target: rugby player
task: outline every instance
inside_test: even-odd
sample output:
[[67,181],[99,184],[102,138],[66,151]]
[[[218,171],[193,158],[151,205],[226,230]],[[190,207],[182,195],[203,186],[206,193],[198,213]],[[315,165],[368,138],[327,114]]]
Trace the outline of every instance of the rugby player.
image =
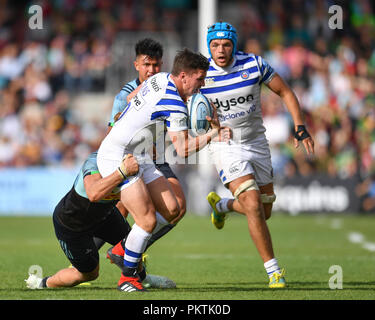
[[[149,38],[146,38],[137,42],[135,48],[135,56],[134,67],[138,73],[138,77],[124,85],[120,92],[116,96],[113,105],[110,120],[108,124],[108,133],[113,126],[115,115],[124,110],[130,100],[135,94],[142,83],[150,77],[160,72],[163,63],[162,59],[163,55],[163,48],[161,44],[154,40]],[[156,162],[156,153],[153,159],[157,169],[161,171],[166,178],[176,197],[180,210],[176,218],[161,228],[157,233],[153,233],[152,237],[149,239],[147,247],[149,246],[172,229],[184,216],[186,211],[186,202],[183,190],[179,181],[167,162],[160,163]],[[107,257],[117,264],[116,261],[120,261],[119,257],[122,257],[124,253],[123,241],[113,248],[109,248]],[[126,207],[122,212],[123,212],[126,218],[127,212]],[[119,265],[119,266],[123,264],[122,260]],[[153,151],[157,151],[155,147]]]
[[129,154],[120,162],[118,167],[110,174],[104,178],[100,175],[97,165],[97,154],[95,151],[87,158],[75,180],[72,188],[61,200],[56,207],[53,214],[53,221],[56,236],[64,253],[71,263],[73,267],[63,269],[51,276],[40,278],[31,273],[26,281],[27,287],[33,289],[65,287],[72,287],[84,282],[96,279],[99,275],[99,258],[98,249],[93,238],[97,237],[113,245],[117,243],[129,234],[131,227],[116,207],[119,197],[117,186],[130,177],[138,173],[139,167],[135,157]]
[[209,150],[222,183],[230,190],[235,199],[222,198],[213,191],[206,197],[213,210],[211,215],[213,224],[219,229],[223,228],[227,211],[233,211],[246,215],[250,234],[261,257],[268,275],[270,288],[282,288],[286,286],[284,274],[285,270],[280,268],[274,254],[271,237],[266,221],[271,215],[272,205],[276,198],[273,188],[273,173],[269,146],[265,134],[265,128],[263,124],[260,99],[261,85],[264,84],[281,97],[292,117],[295,128],[295,148],[301,141],[308,154],[314,153],[314,143],[305,126],[301,109],[295,94],[283,80],[261,56],[237,51],[237,34],[235,29],[231,24],[224,22],[217,22],[208,28],[207,39],[207,44],[210,56],[210,65],[204,86],[201,90],[216,106],[219,119],[222,125],[231,128],[233,136],[229,143],[213,142],[209,145]]
[[162,172],[156,168],[152,158],[147,151],[151,147],[151,155],[153,148],[153,135],[151,129],[162,128],[163,133],[165,125],[177,154],[182,157],[186,157],[205,147],[219,132],[220,126],[215,109],[212,117],[207,117],[212,129],[203,135],[193,138],[188,135],[187,119],[188,115],[185,103],[192,94],[199,91],[204,82],[209,63],[203,55],[184,49],[176,55],[171,73],[159,73],[144,81],[137,93],[131,100],[122,113],[120,117],[102,143],[98,152],[98,168],[103,177],[108,176],[116,168],[125,154],[132,153],[136,156],[140,166],[138,174],[132,177],[125,179],[121,187],[121,202],[132,214],[135,222],[125,242],[124,267],[118,285],[119,290],[130,292],[145,290],[137,273],[137,266],[152,234],[177,218],[180,212],[180,208],[174,193]]

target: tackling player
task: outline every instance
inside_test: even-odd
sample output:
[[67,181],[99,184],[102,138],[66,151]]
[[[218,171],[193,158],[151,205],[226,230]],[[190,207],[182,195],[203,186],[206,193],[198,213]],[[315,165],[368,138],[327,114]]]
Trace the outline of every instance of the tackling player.
[[98,152],[98,165],[100,173],[105,177],[110,174],[118,165],[126,154],[133,153],[140,164],[140,169],[137,175],[125,180],[121,188],[121,201],[133,216],[135,222],[125,242],[124,269],[118,284],[119,290],[130,292],[144,290],[137,274],[137,265],[153,232],[157,232],[164,225],[175,220],[181,210],[175,195],[165,177],[156,167],[147,151],[153,146],[153,135],[152,130],[159,127],[164,133],[164,124],[178,155],[184,158],[204,147],[219,133],[220,127],[215,110],[212,118],[207,117],[212,129],[204,135],[194,138],[189,137],[187,125],[187,108],[185,104],[189,96],[198,91],[203,84],[209,64],[206,58],[185,48],[176,55],[171,73],[159,73],[146,80],[124,110],[120,117],[102,143]]
[[97,154],[95,151],[87,158],[75,180],[72,188],[61,200],[56,207],[53,214],[53,220],[56,236],[64,253],[73,266],[59,271],[53,275],[42,279],[31,273],[26,281],[28,288],[34,289],[64,287],[71,287],[97,278],[99,274],[99,258],[98,249],[93,239],[97,237],[111,244],[115,245],[130,232],[131,227],[118,210],[116,206],[119,199],[119,195],[116,189],[119,184],[138,172],[139,166],[135,158],[130,154],[121,161],[118,166],[111,174],[104,178],[100,175],[97,165]]
[[229,127],[233,130],[233,137],[230,143],[214,142],[210,144],[209,149],[222,182],[234,195],[235,199],[221,199],[215,192],[211,192],[207,198],[213,210],[212,217],[213,224],[220,230],[224,225],[224,220],[227,212],[234,211],[246,215],[250,234],[262,259],[269,278],[269,288],[282,288],[286,286],[284,275],[284,269],[281,270],[274,255],[271,237],[266,221],[271,216],[272,204],[276,198],[273,188],[273,173],[269,146],[264,133],[265,129],[262,118],[260,98],[261,85],[264,84],[281,97],[293,119],[295,127],[295,148],[301,141],[308,154],[314,153],[314,143],[305,126],[301,109],[293,91],[262,57],[252,54],[237,51],[237,33],[233,26],[225,22],[218,22],[208,28],[207,41],[210,57],[210,65],[204,86],[201,90],[216,106],[219,119],[222,125]]

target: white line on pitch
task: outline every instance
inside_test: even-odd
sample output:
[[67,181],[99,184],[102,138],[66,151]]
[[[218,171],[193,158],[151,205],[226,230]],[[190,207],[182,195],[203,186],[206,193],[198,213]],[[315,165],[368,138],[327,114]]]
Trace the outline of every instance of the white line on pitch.
[[375,252],[375,243],[371,242],[365,241],[365,238],[363,234],[359,232],[350,232],[348,235],[348,239],[351,243],[355,243],[361,245],[362,248],[371,252]]

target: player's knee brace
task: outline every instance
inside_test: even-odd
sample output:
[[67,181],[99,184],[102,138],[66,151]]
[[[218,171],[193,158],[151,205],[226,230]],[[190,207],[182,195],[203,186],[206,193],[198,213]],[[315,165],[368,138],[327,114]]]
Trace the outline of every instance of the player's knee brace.
[[266,194],[261,194],[261,201],[263,204],[267,204],[272,203],[276,200],[276,195],[274,194],[270,195]]
[[240,186],[235,190],[234,194],[233,194],[236,199],[238,199],[239,195],[244,192],[246,191],[253,190],[259,190],[259,188],[255,180],[254,179],[250,179],[240,184]]

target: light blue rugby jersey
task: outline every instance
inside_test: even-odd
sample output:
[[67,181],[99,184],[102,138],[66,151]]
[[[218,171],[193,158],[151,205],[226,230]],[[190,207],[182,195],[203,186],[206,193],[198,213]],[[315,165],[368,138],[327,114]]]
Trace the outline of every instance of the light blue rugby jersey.
[[[88,175],[94,174],[99,172],[97,164],[97,151],[90,154],[82,166],[74,182],[74,188],[77,193],[81,196],[87,199],[88,199],[88,197],[85,189],[83,179]],[[118,193],[116,194],[112,192],[111,194],[106,197],[106,198],[99,201],[98,202],[102,203],[106,203],[114,201],[116,203],[119,199],[119,195]]]
[[133,80],[124,85],[120,92],[116,95],[113,104],[110,121],[109,120],[108,126],[113,126],[114,122],[114,118],[117,113],[123,111],[127,105],[127,96],[137,88],[140,84],[140,80],[137,78]]
[[200,91],[216,105],[220,122],[222,126],[227,126],[235,130],[233,140],[238,143],[243,143],[250,144],[256,140],[266,141],[265,138],[260,99],[261,95],[261,83],[267,84],[274,77],[275,73],[273,69],[262,57],[252,54],[241,52],[237,52],[231,65],[227,67],[223,68],[216,65],[212,58],[210,58],[210,66],[205,79],[205,86]]

